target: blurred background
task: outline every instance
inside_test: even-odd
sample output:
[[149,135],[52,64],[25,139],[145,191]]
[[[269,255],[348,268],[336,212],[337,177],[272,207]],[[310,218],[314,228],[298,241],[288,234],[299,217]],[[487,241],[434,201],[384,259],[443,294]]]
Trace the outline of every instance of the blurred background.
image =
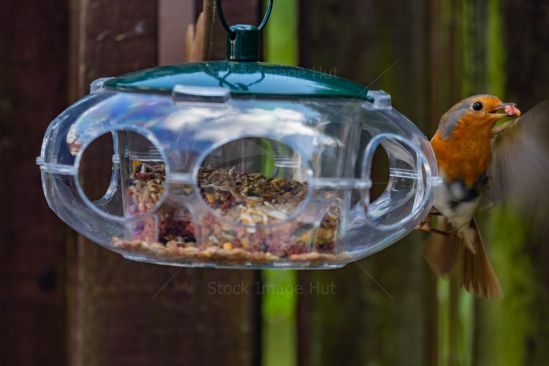
[[[61,111],[87,92],[90,81],[152,66],[186,61],[185,32],[203,8],[203,0],[3,0],[0,7],[0,196],[2,207],[0,226],[0,365],[9,365],[377,365],[549,365],[549,250],[544,233],[529,225],[509,207],[494,208],[481,218],[485,239],[506,296],[502,300],[478,300],[461,291],[456,280],[436,280],[421,256],[427,236],[418,232],[378,254],[338,271],[256,271],[177,269],[130,262],[91,243],[68,229],[47,207],[35,161],[47,124]],[[391,94],[395,107],[431,135],[442,113],[464,96],[487,92],[516,103],[524,112],[549,96],[549,2],[542,0],[401,0],[395,1],[277,0],[264,36],[263,53],[266,62],[303,66],[351,79]],[[225,0],[224,7],[229,23],[257,23],[265,4],[257,0]],[[217,22],[213,34],[212,59],[224,59],[225,33]]]

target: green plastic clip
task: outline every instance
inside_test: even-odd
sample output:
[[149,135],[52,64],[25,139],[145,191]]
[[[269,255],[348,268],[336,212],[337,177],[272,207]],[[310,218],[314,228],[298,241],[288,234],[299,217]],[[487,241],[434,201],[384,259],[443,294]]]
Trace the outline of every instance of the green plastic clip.
[[269,1],[265,15],[259,26],[255,26],[246,24],[240,24],[229,26],[224,16],[222,7],[221,0],[216,0],[217,10],[219,18],[223,26],[227,33],[227,60],[232,61],[240,61],[255,62],[259,61],[260,53],[260,34],[267,22],[272,11],[273,4],[273,0],[269,0]]

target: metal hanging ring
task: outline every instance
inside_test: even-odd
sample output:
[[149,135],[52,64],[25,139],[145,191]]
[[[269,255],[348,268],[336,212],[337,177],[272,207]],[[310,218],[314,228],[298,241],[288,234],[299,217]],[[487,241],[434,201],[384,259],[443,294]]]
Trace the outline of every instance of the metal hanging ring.
[[[216,0],[216,6],[219,18],[223,26],[227,33],[231,34],[235,33],[230,29],[230,27],[228,24],[224,15],[222,7],[221,0]],[[261,31],[265,26],[271,14],[273,5],[273,0],[269,0],[267,7],[266,12],[263,18],[258,27],[258,30]]]

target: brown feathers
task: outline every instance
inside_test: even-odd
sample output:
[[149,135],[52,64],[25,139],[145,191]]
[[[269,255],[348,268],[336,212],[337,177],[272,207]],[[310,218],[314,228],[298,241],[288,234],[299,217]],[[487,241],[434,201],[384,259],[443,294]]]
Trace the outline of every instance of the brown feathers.
[[[455,231],[446,236],[444,235],[431,235],[424,254],[427,261],[433,271],[440,276],[448,276],[455,272],[461,276],[461,283],[464,289],[480,297],[489,298],[495,298],[503,296],[501,287],[486,252],[484,245],[476,220],[472,220],[471,227],[475,231],[474,252],[465,246],[464,239],[458,237]],[[443,225],[446,230],[449,226],[443,217]]]
[[485,247],[476,220],[473,220],[471,224],[476,233],[477,240],[476,243],[476,254],[466,249],[461,248],[463,268],[462,269],[462,286],[469,292],[481,297],[492,298],[502,297],[503,293],[498,279],[494,271],[486,252]]
[[[459,251],[459,245],[457,236],[454,232],[449,235],[431,235],[429,238],[429,242],[424,253],[426,259],[433,272],[440,276],[445,276],[451,273],[455,267],[458,261]],[[448,231],[450,226],[445,218],[441,217],[439,220],[440,224],[438,229],[442,231]]]

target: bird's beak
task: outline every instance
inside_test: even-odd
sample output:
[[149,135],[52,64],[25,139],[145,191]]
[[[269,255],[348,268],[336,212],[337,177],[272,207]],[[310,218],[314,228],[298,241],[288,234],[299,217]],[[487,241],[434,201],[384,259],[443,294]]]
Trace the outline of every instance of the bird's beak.
[[501,116],[518,117],[521,115],[521,111],[517,108],[515,103],[501,103],[500,105],[490,111],[490,113],[499,114],[501,114]]

